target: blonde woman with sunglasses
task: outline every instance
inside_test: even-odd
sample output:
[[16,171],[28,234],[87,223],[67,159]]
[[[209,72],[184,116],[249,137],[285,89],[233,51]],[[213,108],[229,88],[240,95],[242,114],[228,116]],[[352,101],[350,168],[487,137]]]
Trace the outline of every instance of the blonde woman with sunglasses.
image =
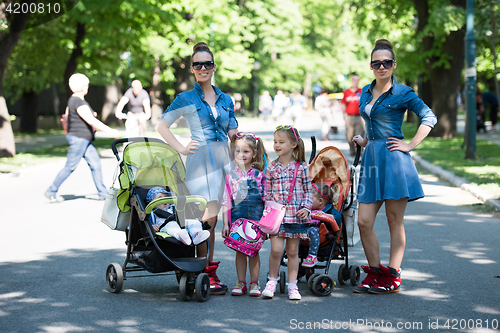
[[[157,129],[166,142],[183,155],[187,155],[186,168],[186,184],[191,194],[204,196],[208,203],[202,219],[210,225],[210,239],[209,264],[204,272],[209,275],[211,284],[211,294],[221,295],[227,293],[227,286],[221,284],[216,272],[219,262],[213,262],[214,251],[215,231],[218,214],[223,193],[223,177],[232,170],[228,142],[231,136],[238,132],[238,124],[234,112],[234,107],[231,97],[211,84],[216,67],[213,54],[206,43],[201,42],[196,44],[193,49],[191,71],[195,75],[196,81],[194,89],[179,94],[163,114]],[[179,142],[170,130],[170,126],[182,116],[187,120],[191,133],[191,141],[185,146]],[[198,249],[198,255],[206,255],[206,249]]]
[[[361,163],[361,168],[358,192],[359,210],[358,222],[362,244],[369,266],[362,266],[367,276],[353,291],[357,293],[366,293],[383,294],[399,292],[401,284],[400,266],[403,258],[406,240],[404,225],[404,214],[408,202],[422,198],[424,195],[417,171],[409,153],[426,137],[437,122],[436,117],[432,111],[415,93],[411,88],[397,82],[392,74],[397,65],[392,45],[389,41],[382,39],[377,41],[371,55],[370,67],[375,77],[374,81],[362,89],[359,106],[360,112],[366,124],[366,138],[357,135],[353,139],[354,143],[365,148]],[[381,265],[378,239],[374,231],[376,215],[384,202],[390,234],[390,253],[388,267]],[[409,144],[403,141],[402,123],[407,110],[414,112],[422,120],[417,132]]]

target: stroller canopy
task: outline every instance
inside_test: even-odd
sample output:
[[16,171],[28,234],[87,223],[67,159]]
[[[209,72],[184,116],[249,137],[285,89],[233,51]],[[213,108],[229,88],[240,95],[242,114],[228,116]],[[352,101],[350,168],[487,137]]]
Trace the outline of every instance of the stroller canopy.
[[323,149],[317,154],[309,166],[310,175],[313,183],[317,183],[320,182],[325,183],[331,186],[332,183],[340,183],[341,187],[341,196],[345,198],[350,188],[350,172],[346,158],[338,148],[331,146]]
[[118,196],[118,205],[122,211],[127,212],[130,208],[127,203],[131,184],[137,187],[163,186],[164,187],[168,186],[172,191],[179,195],[187,195],[184,184],[185,176],[185,170],[184,165],[178,152],[170,146],[166,144],[157,142],[133,142],[125,147],[123,154],[123,160],[121,166],[121,172],[119,178],[121,190]]

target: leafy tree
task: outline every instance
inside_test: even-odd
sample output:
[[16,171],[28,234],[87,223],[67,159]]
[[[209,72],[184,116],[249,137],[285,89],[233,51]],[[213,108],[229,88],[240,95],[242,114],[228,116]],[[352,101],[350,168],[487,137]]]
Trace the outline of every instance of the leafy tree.
[[433,109],[439,120],[431,135],[442,137],[456,137],[456,120],[457,106],[456,102],[460,84],[461,72],[464,62],[465,12],[465,0],[388,0],[381,2],[368,2],[357,0],[349,0],[356,14],[356,23],[360,28],[369,30],[370,39],[387,38],[393,42],[398,59],[398,69],[396,73],[404,80],[409,79],[414,81],[417,74],[423,73],[424,81],[422,88],[421,95],[426,103]]
[[[10,157],[15,155],[15,146],[12,129],[10,122],[10,118],[4,97],[4,89],[3,82],[5,70],[9,57],[14,49],[19,40],[22,30],[38,26],[56,18],[65,13],[73,7],[77,1],[76,0],[62,1],[39,1],[29,0],[20,2],[12,0],[0,2],[0,157]],[[37,15],[30,15],[33,11]],[[39,6],[43,5],[43,11]],[[54,10],[57,4],[58,10]],[[20,7],[16,12],[16,6]],[[53,10],[46,10],[50,7]]]
[[476,53],[478,62],[477,63],[478,80],[482,82],[480,84],[484,90],[489,90],[494,91],[500,100],[499,75],[497,60],[500,53],[500,44],[497,39],[500,34],[500,25],[497,23],[500,22],[500,3],[489,0],[478,0],[475,4],[474,12],[475,18]]
[[[62,44],[69,34],[66,27],[59,18],[46,24],[35,27],[24,31],[9,59],[5,73],[8,84],[5,89],[11,103],[21,98],[21,116],[20,131],[27,133],[35,133],[37,129],[37,125],[38,113],[37,115],[39,93],[47,88],[52,84],[62,82],[64,70],[59,60],[67,58],[68,51]],[[26,50],[38,50],[35,52],[26,52]]]

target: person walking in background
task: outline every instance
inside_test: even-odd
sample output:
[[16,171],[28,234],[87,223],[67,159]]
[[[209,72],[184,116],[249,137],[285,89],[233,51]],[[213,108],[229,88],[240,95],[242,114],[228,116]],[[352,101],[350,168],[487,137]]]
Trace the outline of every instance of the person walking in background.
[[351,157],[355,155],[355,146],[352,138],[357,135],[364,136],[364,123],[362,118],[360,115],[358,104],[359,104],[361,93],[361,89],[358,87],[360,79],[356,73],[352,73],[351,80],[352,86],[348,89],[343,92],[343,97],[341,101],[341,105],[344,115],[346,130],[346,135],[347,141],[349,145]]
[[265,90],[259,99],[259,111],[262,113],[263,119],[267,123],[267,119],[273,108],[273,100],[269,93],[269,91]]
[[[186,165],[186,183],[190,194],[203,196],[208,202],[202,220],[210,224],[209,253],[209,263],[205,270],[210,279],[210,294],[226,294],[228,287],[222,284],[216,274],[216,270],[220,262],[213,262],[214,252],[215,229],[224,187],[224,176],[232,170],[228,138],[238,132],[238,124],[234,112],[234,106],[231,98],[211,83],[216,67],[213,54],[206,43],[200,42],[195,45],[193,49],[191,71],[195,76],[196,82],[193,89],[179,94],[163,114],[157,129],[166,142],[180,153],[187,156]],[[181,116],[185,118],[191,132],[191,141],[185,146],[179,142],[170,129],[171,125]],[[204,249],[198,249],[199,255],[203,255]]]
[[494,94],[490,92],[484,92],[482,96],[484,108],[486,112],[489,106],[489,112],[491,124],[491,129],[492,131],[496,131],[496,125],[498,117],[499,107],[499,102],[497,96]]
[[289,115],[289,116],[294,124],[295,123],[301,118],[302,112],[304,108],[307,108],[307,100],[302,94],[301,95],[299,90],[295,90],[293,94],[291,94],[289,100],[290,100]]
[[[366,139],[357,134],[352,141],[365,148],[361,163],[358,191],[359,210],[358,224],[363,247],[369,266],[361,266],[368,276],[352,290],[357,293],[366,293],[385,294],[399,292],[401,284],[401,264],[405,249],[406,240],[404,224],[404,214],[408,202],[424,197],[423,191],[415,165],[409,152],[415,148],[429,133],[438,120],[432,111],[416,94],[410,87],[396,82],[392,72],[397,66],[392,45],[388,40],[382,39],[376,41],[371,57],[370,67],[375,77],[374,81],[362,89],[359,107],[366,124]],[[388,267],[381,265],[378,239],[373,228],[377,214],[384,202],[390,234],[390,254]],[[402,124],[407,110],[412,111],[421,119],[421,123],[410,143],[403,142]]]
[[475,102],[476,100],[476,129],[478,133],[481,129],[485,132],[486,132],[485,118],[485,109],[483,101],[483,94],[481,89],[476,85]]
[[119,138],[119,132],[107,126],[96,118],[96,114],[85,99],[89,86],[89,80],[84,74],[73,74],[69,80],[69,86],[74,94],[69,98],[65,113],[67,115],[68,127],[66,138],[69,144],[66,163],[64,167],[58,174],[51,185],[44,194],[52,202],[59,202],[65,199],[56,195],[61,185],[77,167],[83,157],[89,166],[96,187],[98,191],[98,200],[105,200],[107,194],[107,190],[103,182],[100,159],[98,152],[92,142],[95,138],[94,133],[96,129],[109,133],[115,138]]
[[272,113],[272,117],[276,120],[283,115],[289,103],[289,98],[284,94],[282,90],[278,90],[276,96],[275,94],[273,106],[274,106]]
[[320,94],[316,97],[314,106],[315,110],[319,112],[322,122],[321,132],[323,141],[328,141],[328,133],[330,132],[331,112],[331,108],[332,102],[329,98],[326,89],[323,88]]
[[[126,118],[125,124],[127,137],[143,137],[146,131],[147,122],[151,117],[151,108],[150,99],[147,91],[143,89],[141,82],[138,80],[133,80],[130,88],[128,89],[118,103],[116,108],[115,115],[118,119],[122,119]],[[125,114],[123,110],[126,104],[129,104],[129,112]]]

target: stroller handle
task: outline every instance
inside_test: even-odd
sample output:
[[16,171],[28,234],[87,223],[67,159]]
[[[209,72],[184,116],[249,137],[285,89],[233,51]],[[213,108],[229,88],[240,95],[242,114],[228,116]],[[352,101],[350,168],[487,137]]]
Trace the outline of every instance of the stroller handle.
[[[163,204],[172,204],[176,205],[178,200],[178,197],[164,197],[152,201],[146,206],[145,210],[146,214],[150,214],[154,208],[158,205]],[[195,202],[200,203],[199,210],[202,211],[204,210],[207,204],[207,202],[205,198],[201,196],[191,195],[189,196],[185,196],[186,202],[186,203],[190,203]]]
[[114,154],[118,161],[120,161],[120,158],[118,153],[117,146],[119,144],[130,142],[154,142],[165,143],[165,142],[159,139],[154,138],[142,137],[136,137],[132,138],[123,138],[114,140],[111,147]]
[[315,136],[311,136],[312,147],[311,156],[310,154],[309,164],[311,164],[314,159],[314,158],[316,155],[316,140]]
[[361,154],[361,146],[357,145],[356,149],[356,153],[355,158],[353,164],[354,168],[355,166],[356,168],[359,163]]

